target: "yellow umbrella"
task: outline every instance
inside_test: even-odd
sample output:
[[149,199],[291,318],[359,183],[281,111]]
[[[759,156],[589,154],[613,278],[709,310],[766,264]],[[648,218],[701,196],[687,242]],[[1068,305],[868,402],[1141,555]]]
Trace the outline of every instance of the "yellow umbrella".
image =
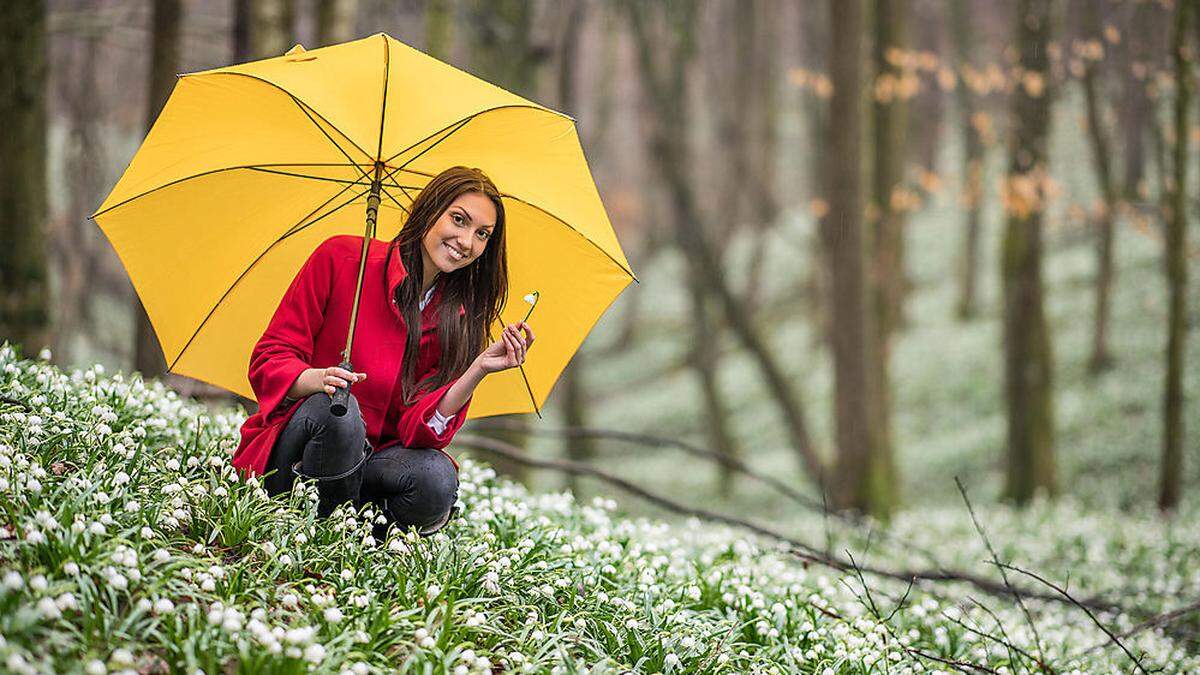
[[[443,169],[459,164],[481,168],[501,189],[506,212],[510,299],[501,315],[504,324],[520,320],[529,308],[522,296],[536,292],[538,348],[529,354],[522,372],[507,369],[485,379],[474,394],[468,417],[538,411],[565,366],[601,314],[634,277],[610,223],[589,170],[571,117],[527,100],[442,62],[379,32],[366,38],[307,51],[298,44],[284,56],[181,75],[166,105],[114,189],[93,216],[122,261],[155,329],[170,371],[202,380],[252,398],[247,372],[249,356],[291,280],[316,246],[331,235],[364,233],[386,241],[395,237],[417,192]],[[377,226],[368,221],[368,206],[378,206]]]

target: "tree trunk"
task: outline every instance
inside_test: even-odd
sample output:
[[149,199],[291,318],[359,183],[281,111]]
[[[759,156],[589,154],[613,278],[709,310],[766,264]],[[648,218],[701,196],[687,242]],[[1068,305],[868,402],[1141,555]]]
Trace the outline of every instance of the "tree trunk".
[[49,285],[45,239],[47,209],[46,160],[47,126],[45,89],[47,74],[46,8],[41,0],[19,0],[7,4],[0,14],[0,120],[4,120],[5,130],[0,135],[0,241],[5,242],[0,248],[0,337],[20,346],[23,357],[33,358],[42,347],[50,343],[48,315]]
[[1196,14],[1196,0],[1180,0],[1176,21],[1173,48],[1177,91],[1174,108],[1175,140],[1173,148],[1173,181],[1165,246],[1165,269],[1169,291],[1164,414],[1163,452],[1160,481],[1159,508],[1165,511],[1176,509],[1180,499],[1183,464],[1184,423],[1183,414],[1184,405],[1183,376],[1184,372],[1187,312],[1187,170],[1192,87],[1192,56],[1195,42],[1189,44],[1186,38]]
[[251,59],[262,59],[282,55],[290,48],[293,31],[291,22],[292,14],[292,0],[251,0],[249,17],[249,47]]
[[[578,104],[576,70],[579,53],[579,40],[586,12],[585,0],[571,0],[566,10],[565,24],[558,47],[558,62],[557,85],[559,110],[578,117]],[[588,421],[585,373],[586,356],[581,346],[563,372],[560,386],[563,391],[564,420],[567,426],[573,428],[585,428],[590,426]],[[595,453],[593,439],[582,435],[571,435],[566,438],[565,454],[568,460],[587,464],[591,461]],[[568,475],[567,486],[579,500],[582,496],[576,475]]]
[[864,276],[868,282],[869,311],[874,313],[868,353],[872,356],[871,377],[876,414],[871,419],[877,442],[872,451],[890,476],[894,468],[892,462],[890,364],[891,342],[897,328],[903,292],[904,213],[892,196],[901,188],[907,151],[906,144],[907,104],[895,86],[902,74],[901,69],[886,59],[888,52],[908,49],[907,22],[909,3],[905,0],[874,0],[873,20],[875,37],[872,53],[876,82],[876,95],[872,97],[874,153],[872,191],[875,218],[873,242],[867,247],[874,274]]
[[[1103,211],[1095,217],[1097,265],[1096,269],[1092,350],[1089,360],[1089,372],[1097,374],[1111,367],[1111,358],[1108,347],[1108,331],[1111,291],[1114,273],[1113,257],[1114,221],[1119,205],[1119,200],[1111,166],[1110,142],[1103,121],[1102,101],[1107,100],[1100,90],[1103,86],[1098,60],[1086,57],[1085,68],[1081,83],[1084,89],[1088,131],[1097,181],[1103,201]],[[1085,39],[1103,45],[1099,9],[1094,3],[1084,1],[1082,9],[1085,26]]]
[[451,29],[453,21],[453,12],[449,0],[427,0],[425,7],[425,52],[431,56],[446,61],[451,51]]
[[1053,363],[1051,343],[1044,307],[1041,273],[1042,223],[1047,175],[1047,140],[1050,121],[1051,85],[1047,51],[1051,30],[1051,0],[1018,0],[1016,37],[1024,76],[1013,93],[1006,199],[1007,218],[1002,255],[1002,272],[1006,394],[1008,411],[1008,451],[1006,497],[1020,504],[1027,503],[1039,489],[1056,494],[1053,406]]
[[317,33],[316,38],[318,46],[322,46],[344,42],[355,39],[358,5],[357,0],[317,0]]
[[[754,37],[752,69],[749,75],[753,82],[754,99],[758,102],[749,118],[750,157],[748,162],[752,178],[749,195],[751,201],[750,215],[756,240],[751,260],[760,261],[770,247],[769,238],[781,210],[779,197],[776,191],[776,165],[779,145],[776,132],[779,83],[779,32],[774,20],[780,9],[773,0],[758,0],[750,5],[753,11],[752,33]],[[756,314],[763,301],[761,293],[766,265],[752,264],[748,272],[746,287],[742,295],[751,315]]]
[[830,210],[821,227],[832,275],[832,342],[835,382],[835,420],[837,451],[833,504],[840,509],[852,509],[886,518],[893,504],[892,474],[888,457],[880,452],[878,394],[871,367],[878,357],[873,353],[872,342],[874,319],[869,303],[869,284],[866,277],[861,175],[863,119],[863,0],[830,0],[830,75],[833,82],[833,94],[830,105],[830,149],[826,156],[826,176]]
[[[650,39],[646,13],[653,11],[635,0],[627,0],[623,4],[629,16],[641,75],[652,108],[651,156],[667,186],[673,209],[674,234],[688,265],[695,265],[699,276],[707,285],[707,290],[721,309],[726,323],[749,352],[764,376],[768,390],[779,407],[790,439],[803,467],[822,491],[825,484],[825,469],[811,442],[801,402],[770,350],[725,279],[716,254],[706,240],[704,221],[685,170],[690,164],[690,153],[687,144],[685,106],[687,90],[685,73],[692,47],[693,2],[669,6],[666,11],[674,15],[675,23],[668,32],[684,44],[671,50]],[[660,69],[653,55],[667,53],[665,67]]]
[[[492,83],[525,97],[535,97],[539,64],[547,54],[531,42],[536,9],[533,4],[517,0],[475,0],[468,6],[472,70],[475,74]],[[496,438],[522,449],[528,449],[528,414],[498,416],[499,421],[511,426],[510,430],[489,432]],[[494,457],[492,464],[497,473],[528,484],[528,466]],[[436,41],[444,39],[436,35],[430,36]],[[450,45],[435,45],[444,50]]]
[[[818,226],[808,244],[810,264],[801,294],[807,301],[808,313],[813,323],[812,336],[815,345],[827,345],[831,343],[829,309],[827,305],[831,274],[822,245],[820,231],[823,221],[828,217],[826,205],[824,212],[813,213]],[[807,155],[813,193],[810,197],[810,205],[820,204],[827,205],[827,194],[820,178],[823,174],[829,136],[828,105],[820,89],[814,87],[812,92],[805,97],[804,117],[807,121],[806,137],[808,151]],[[811,3],[801,6],[802,25],[799,33],[803,38],[806,67],[810,72],[825,74],[828,70],[827,3]]]
[[[180,36],[182,21],[182,6],[180,0],[155,0],[152,10],[151,43],[146,126],[148,131],[168,99],[176,80],[176,73],[180,71]],[[134,367],[146,380],[162,376],[166,371],[166,365],[161,347],[139,296],[135,292],[133,297],[135,328],[135,350]]]
[[[984,144],[982,136],[975,123],[975,116],[980,109],[975,95],[965,80],[960,79],[956,91],[963,142],[963,199],[965,207],[965,222],[962,255],[959,265],[959,296],[956,313],[960,320],[968,320],[976,316],[978,279],[981,262],[982,221],[984,189]],[[967,67],[974,67],[972,55],[977,50],[970,16],[965,2],[950,3],[956,55],[960,71]]]
[[1153,16],[1154,7],[1149,3],[1135,3],[1127,43],[1127,59],[1123,62],[1121,120],[1120,125],[1124,135],[1124,172],[1122,193],[1127,201],[1141,203],[1147,200],[1148,190],[1145,184],[1145,172],[1146,158],[1145,137],[1150,114],[1150,104],[1146,91],[1150,62],[1148,45],[1152,44]]

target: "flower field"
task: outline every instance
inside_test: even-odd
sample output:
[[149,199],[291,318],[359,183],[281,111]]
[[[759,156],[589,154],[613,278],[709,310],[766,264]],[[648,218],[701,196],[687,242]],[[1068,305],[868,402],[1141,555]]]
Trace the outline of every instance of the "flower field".
[[[1135,513],[1102,517],[1086,514],[1068,499],[1020,512],[990,505],[975,509],[1001,560],[1056,580],[1075,598],[1098,597],[1119,606],[1093,612],[1124,646],[1115,645],[1079,607],[1050,598],[1025,598],[1023,605],[967,582],[907,584],[901,579],[805,562],[779,543],[693,521],[676,525],[622,517],[609,497],[577,504],[569,493],[530,494],[477,461],[463,460],[460,516],[427,540],[393,532],[386,542],[369,537],[371,513],[340,512],[327,521],[315,520],[315,490],[299,488],[288,499],[269,499],[255,480],[240,481],[228,463],[243,414],[212,412],[140,377],[108,376],[100,366],[66,373],[40,358],[24,360],[7,342],[0,350],[0,662],[6,672],[263,672],[274,673],[689,672],[913,673],[920,672],[1129,672],[1141,667],[1184,673],[1200,670],[1193,641],[1196,619],[1149,620],[1200,594],[1200,544],[1195,530]],[[1000,581],[965,507],[907,510],[883,538],[862,527],[816,525],[808,537],[824,536],[831,554],[871,569],[960,568]],[[1052,589],[1010,570],[1012,585],[1054,596]],[[1055,538],[1021,536],[1049,526],[1058,529]]]

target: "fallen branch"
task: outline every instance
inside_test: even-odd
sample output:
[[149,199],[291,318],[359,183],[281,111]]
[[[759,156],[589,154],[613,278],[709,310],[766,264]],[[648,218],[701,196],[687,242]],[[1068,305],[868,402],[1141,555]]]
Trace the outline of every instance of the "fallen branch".
[[[807,543],[766,527],[736,517],[702,508],[688,506],[652,492],[625,479],[589,465],[568,460],[533,458],[512,445],[499,440],[460,432],[455,437],[456,444],[481,450],[501,456],[522,465],[593,477],[672,512],[747,530],[790,546],[792,554],[803,560],[829,568],[848,572],[854,569],[849,562],[828,554]],[[1011,598],[1016,589],[970,573],[951,569],[896,571],[863,566],[862,571],[875,576],[907,582],[911,579],[930,582],[964,582],[996,597]],[[1059,595],[1028,589],[1019,589],[1021,596],[1059,603],[1068,603]],[[1079,601],[1094,609],[1125,612],[1126,608],[1094,598]]]
[[[1119,638],[1128,638],[1149,629],[1161,626],[1166,626],[1190,614],[1200,611],[1200,600],[1195,600],[1175,609],[1153,616],[1142,622],[1119,634]],[[1080,655],[1099,650],[1111,644],[1112,640],[1106,640],[1081,651]]]
[[[862,527],[869,524],[858,513],[830,509],[822,496],[822,501],[818,502],[777,478],[757,471],[741,460],[716,451],[677,439],[638,433],[582,427],[570,427],[548,428],[541,425],[526,429],[517,422],[501,420],[490,420],[486,423],[471,427],[473,431],[520,431],[524,433],[620,441],[639,444],[651,447],[679,449],[693,456],[712,461],[767,485],[805,508],[822,514],[826,519],[826,551],[829,551],[828,517],[832,517],[855,527]],[[915,546],[909,541],[899,541],[891,535],[885,532],[880,535],[891,542],[922,554],[934,567],[941,567],[937,557],[929,550]]]

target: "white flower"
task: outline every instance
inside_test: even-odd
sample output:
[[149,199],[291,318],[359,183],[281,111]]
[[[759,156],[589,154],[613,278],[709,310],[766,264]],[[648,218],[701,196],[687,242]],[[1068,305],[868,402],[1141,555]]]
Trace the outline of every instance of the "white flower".
[[296,608],[299,602],[298,598],[295,594],[289,593],[284,595],[281,599],[281,603],[286,607],[291,608]]
[[88,527],[89,532],[95,535],[103,535],[106,533],[106,529],[104,525],[99,522],[93,521]]
[[174,611],[175,605],[170,599],[165,598],[161,598],[155,602],[153,607],[156,613],[161,614],[168,614]]
[[664,659],[666,664],[672,667],[678,667],[680,664],[680,658],[676,654],[672,653],[668,653]]
[[129,665],[133,663],[134,656],[128,649],[122,648],[118,648],[112,652],[110,658],[112,662],[121,665]]
[[314,664],[318,664],[325,658],[325,648],[319,644],[311,644],[304,651],[304,659]]
[[85,672],[89,675],[105,675],[107,672],[107,668],[103,662],[97,659],[88,662],[85,667]]
[[430,584],[426,590],[426,595],[427,599],[431,601],[435,599],[440,594],[442,589],[439,585],[435,584]]
[[67,592],[59,596],[56,601],[56,604],[60,610],[77,609],[78,606],[74,594]]
[[48,597],[40,599],[37,604],[37,608],[44,618],[52,620],[61,617],[61,611],[54,600]]
[[45,576],[40,574],[37,574],[30,579],[29,584],[31,589],[36,592],[42,592],[46,590],[49,585]]
[[76,576],[80,573],[80,569],[77,563],[73,561],[68,561],[63,564],[63,569],[66,574],[70,576]]
[[343,619],[343,613],[336,607],[330,607],[325,610],[323,614],[325,619],[329,623],[336,624],[341,622]]
[[52,358],[51,350],[47,347],[43,347],[38,354],[39,359],[44,361],[48,361]]
[[348,581],[352,579],[354,575],[350,569],[343,569],[340,573],[340,578],[343,580]]
[[167,460],[165,466],[168,470],[173,471],[178,471],[180,468],[180,462],[176,459],[172,458]]
[[24,577],[19,573],[15,571],[10,571],[4,574],[2,583],[4,587],[10,590],[20,590],[25,584]]

